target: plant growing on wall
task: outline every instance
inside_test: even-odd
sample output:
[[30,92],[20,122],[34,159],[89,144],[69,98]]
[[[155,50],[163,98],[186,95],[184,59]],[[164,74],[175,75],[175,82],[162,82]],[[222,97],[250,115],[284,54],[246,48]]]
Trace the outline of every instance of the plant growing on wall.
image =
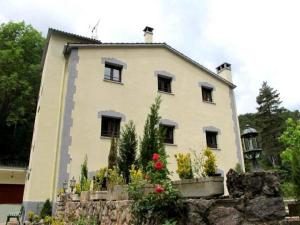
[[132,165],[136,163],[136,151],[138,142],[135,127],[133,121],[129,121],[122,130],[119,145],[119,150],[118,167],[126,182],[127,183],[129,183],[129,179],[130,173],[129,171],[131,166]]
[[155,103],[151,105],[150,109],[150,113],[148,114],[144,128],[143,138],[141,139],[140,146],[140,155],[139,162],[144,172],[146,172],[147,167],[148,163],[151,159],[153,154],[159,152],[162,156],[166,155],[164,147],[163,138],[163,132],[159,125],[160,120],[159,111],[161,100],[160,96],[159,96],[155,99]]
[[215,155],[210,148],[208,148],[204,150],[203,154],[205,158],[203,166],[204,174],[204,175],[209,176],[215,175],[216,173],[217,168],[216,161],[216,157]]
[[118,146],[117,139],[114,137],[112,137],[111,140],[111,145],[109,154],[108,159],[108,169],[112,169],[117,166],[117,160]]
[[177,154],[175,154],[175,156],[177,163],[177,169],[176,171],[180,178],[183,179],[189,179],[193,178],[192,164],[191,159],[190,153],[185,154],[181,153]]

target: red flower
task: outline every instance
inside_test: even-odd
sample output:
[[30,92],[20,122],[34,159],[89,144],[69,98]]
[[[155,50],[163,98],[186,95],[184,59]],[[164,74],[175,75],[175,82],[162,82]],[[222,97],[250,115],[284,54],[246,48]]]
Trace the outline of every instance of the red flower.
[[164,188],[158,184],[155,186],[155,191],[156,193],[160,193],[164,192]]
[[156,161],[160,158],[160,155],[156,153],[154,153],[152,157],[153,160]]
[[163,164],[161,161],[157,161],[157,163],[156,161],[154,165],[155,169],[160,170],[162,169],[164,165]]

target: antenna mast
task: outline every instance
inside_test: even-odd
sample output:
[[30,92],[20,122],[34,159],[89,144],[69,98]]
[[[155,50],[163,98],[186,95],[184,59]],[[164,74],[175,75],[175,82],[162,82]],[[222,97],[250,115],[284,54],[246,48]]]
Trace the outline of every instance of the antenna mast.
[[96,39],[98,39],[98,27],[100,20],[101,19],[99,19],[94,27],[92,27],[91,32],[91,38]]

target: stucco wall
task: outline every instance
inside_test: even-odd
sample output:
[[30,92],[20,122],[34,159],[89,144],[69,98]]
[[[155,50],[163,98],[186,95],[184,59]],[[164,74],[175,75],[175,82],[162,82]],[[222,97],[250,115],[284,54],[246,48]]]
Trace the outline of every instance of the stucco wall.
[[[95,171],[106,165],[110,146],[110,139],[100,138],[101,120],[98,115],[103,111],[114,111],[125,115],[121,125],[130,120],[135,122],[138,135],[141,136],[150,105],[154,102],[155,97],[160,94],[163,98],[160,112],[161,118],[176,122],[178,126],[175,130],[174,145],[167,145],[166,150],[170,157],[170,170],[175,171],[176,166],[174,155],[179,152],[201,151],[206,145],[204,127],[214,127],[220,130],[218,137],[219,150],[214,150],[217,156],[217,164],[221,172],[225,172],[236,165],[241,159],[239,134],[236,125],[237,120],[234,108],[235,104],[232,91],[229,86],[214,78],[194,65],[179,57],[162,47],[141,47],[137,48],[121,47],[80,48],[71,52],[70,56],[66,57],[62,54],[65,43],[70,41],[59,35],[52,35],[50,40],[43,70],[41,87],[32,145],[28,176],[24,196],[24,202],[31,205],[44,201],[48,198],[54,200],[57,187],[61,186],[63,179],[67,179],[73,176],[78,179],[80,172],[80,166],[86,153],[88,157],[88,166],[90,171]],[[104,66],[103,59],[112,58],[126,64],[122,72],[122,84],[118,84],[104,81]],[[157,92],[157,71],[165,71],[173,75],[172,88],[173,95]],[[199,82],[205,82],[214,86],[213,97],[215,104],[203,102]]]

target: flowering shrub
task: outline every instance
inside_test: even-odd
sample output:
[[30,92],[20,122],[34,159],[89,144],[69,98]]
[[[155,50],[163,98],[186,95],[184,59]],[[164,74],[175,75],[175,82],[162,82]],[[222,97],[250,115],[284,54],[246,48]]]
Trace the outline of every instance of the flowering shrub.
[[[134,201],[132,205],[131,211],[133,215],[132,224],[142,224],[146,223],[153,224],[162,224],[162,222],[170,219],[174,219],[178,218],[178,215],[182,212],[181,207],[182,207],[178,190],[174,189],[169,178],[168,179],[169,172],[166,166],[167,162],[166,157],[158,153],[154,153],[152,156],[152,161],[149,162],[147,168],[147,173],[143,175],[142,171],[132,167],[130,171],[131,182],[129,185],[129,195]],[[147,184],[151,186],[153,184],[153,191],[147,194],[146,195],[144,189]]]
[[176,171],[180,178],[183,179],[189,179],[193,178],[192,165],[191,161],[191,157],[189,153],[185,154],[180,153],[176,155],[175,156],[175,157],[177,161],[177,165],[178,167]]
[[108,188],[111,188],[116,185],[120,185],[125,184],[125,180],[123,178],[119,173],[119,172],[116,168],[115,166],[113,169],[108,169]]

